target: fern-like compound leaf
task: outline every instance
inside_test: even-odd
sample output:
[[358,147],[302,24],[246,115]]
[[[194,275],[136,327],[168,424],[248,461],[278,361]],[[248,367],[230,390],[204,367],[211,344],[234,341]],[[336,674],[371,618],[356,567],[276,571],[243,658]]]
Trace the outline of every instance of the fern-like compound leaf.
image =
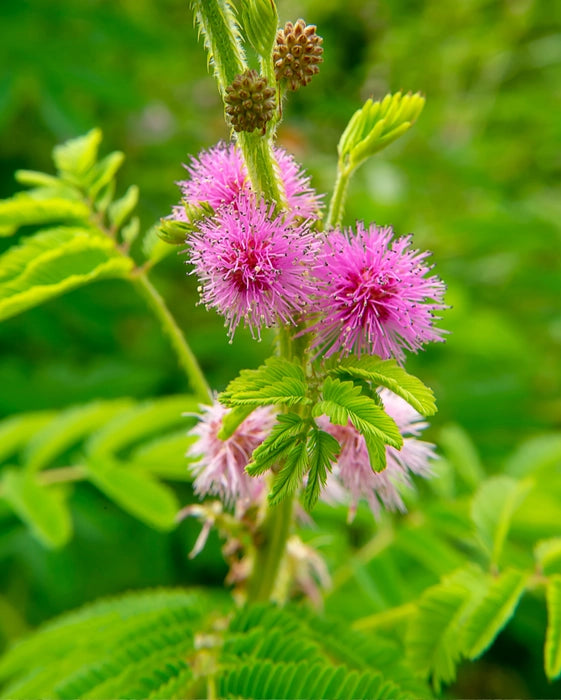
[[367,381],[374,387],[385,387],[401,397],[420,413],[427,416],[432,415],[437,411],[433,392],[416,377],[408,373],[393,360],[384,360],[375,356],[363,355],[359,358],[353,357],[345,358],[329,371],[330,375]]
[[0,320],[10,317],[91,281],[109,277],[126,277],[135,265],[131,259],[119,253],[110,238],[103,238],[92,229],[61,227],[41,232],[10,249],[0,257]]
[[465,622],[463,630],[465,647],[469,658],[473,659],[481,655],[491,644],[513,615],[526,586],[528,576],[523,572],[512,569],[502,574],[491,582],[486,594]]
[[288,406],[309,403],[306,393],[307,388],[304,373],[301,367],[297,364],[278,357],[271,357],[256,370],[243,370],[227,387],[225,391],[220,394],[219,399],[224,405],[233,407],[245,406],[284,405]]

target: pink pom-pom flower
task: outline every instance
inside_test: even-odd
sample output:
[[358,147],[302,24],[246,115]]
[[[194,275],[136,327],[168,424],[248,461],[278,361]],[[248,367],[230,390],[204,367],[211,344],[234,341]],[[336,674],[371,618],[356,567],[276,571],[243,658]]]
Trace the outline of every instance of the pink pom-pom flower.
[[317,243],[315,236],[303,224],[295,225],[281,215],[275,215],[273,206],[257,201],[250,195],[240,196],[235,206],[222,207],[213,217],[201,222],[199,230],[189,238],[190,259],[200,283],[201,301],[209,308],[214,308],[225,317],[231,338],[242,318],[254,336],[259,337],[262,326],[269,327],[279,321],[285,324],[295,323],[295,317],[306,308],[313,290],[309,272],[312,267]]
[[430,253],[410,249],[411,236],[394,239],[391,228],[381,228],[371,225],[366,229],[359,221],[356,233],[351,230],[329,232],[317,257],[315,272],[317,283],[315,311],[317,320],[307,330],[316,334],[311,346],[327,357],[336,354],[375,354],[385,358],[403,359],[405,350],[416,351],[428,342],[442,340],[443,331],[432,326],[436,318],[433,312],[447,307],[442,302],[445,286],[437,276],[426,276],[431,269],[425,262]]

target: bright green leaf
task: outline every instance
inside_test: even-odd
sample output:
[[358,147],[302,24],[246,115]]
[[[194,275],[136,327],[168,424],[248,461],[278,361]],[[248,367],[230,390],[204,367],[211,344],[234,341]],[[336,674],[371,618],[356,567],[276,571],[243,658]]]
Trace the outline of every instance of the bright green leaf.
[[189,425],[184,414],[198,412],[199,403],[197,399],[190,395],[178,395],[145,402],[135,406],[117,416],[98,431],[92,435],[86,444],[86,453],[90,456],[97,459],[104,459],[108,456],[117,454],[122,450],[142,440],[154,437],[155,433],[184,425],[186,433]]
[[306,383],[303,370],[298,364],[273,356],[257,369],[251,370],[242,370],[237,378],[230,382],[225,391],[220,394],[219,400],[227,406],[255,406],[280,404],[290,406],[310,402],[306,395]]
[[277,415],[277,420],[270,433],[253,453],[251,461],[246,468],[247,473],[252,476],[256,476],[275,466],[279,466],[290,451],[295,442],[304,440],[308,430],[308,423],[296,414],[287,413]]
[[0,257],[0,319],[4,319],[26,310],[91,281],[108,277],[125,277],[134,266],[133,260],[119,253],[110,239],[92,234],[87,229],[61,227],[44,231],[25,239],[19,245],[14,246]]
[[117,172],[121,166],[124,160],[124,154],[118,150],[107,155],[94,166],[88,176],[87,183],[87,191],[90,198],[95,200],[104,187],[108,185],[114,178]]
[[341,360],[329,373],[344,378],[350,377],[354,379],[364,380],[371,383],[375,387],[385,387],[401,397],[420,413],[427,416],[434,414],[437,410],[432,390],[426,386],[416,377],[409,374],[393,360],[383,360],[375,356],[363,355],[359,358],[352,357]]
[[473,659],[481,655],[492,643],[496,637],[506,625],[512,616],[525,589],[528,576],[523,572],[515,570],[510,570],[493,579],[485,596],[466,621],[463,628],[465,649],[469,658]]
[[72,180],[80,180],[93,167],[96,161],[99,145],[102,139],[102,132],[98,129],[93,129],[83,136],[68,141],[63,144],[56,146],[53,150],[53,159],[56,167],[61,174],[71,176]]
[[89,209],[84,202],[55,197],[47,199],[36,198],[26,193],[16,195],[10,199],[0,200],[0,231],[3,236],[10,235],[16,232],[19,227],[34,224],[45,224],[55,222],[87,222],[90,215]]
[[52,487],[42,487],[31,475],[15,470],[8,470],[2,473],[1,488],[1,494],[17,514],[29,527],[38,540],[48,547],[57,548],[67,543],[72,533],[72,525],[69,511],[63,499],[63,493]]
[[113,227],[118,231],[131,215],[138,202],[139,190],[136,185],[131,185],[123,196],[111,204],[108,209],[108,213],[109,219]]
[[536,560],[542,572],[546,575],[557,574],[561,574],[561,536],[538,542],[534,550]]
[[171,530],[175,525],[175,518],[179,508],[179,504],[172,490],[143,473],[120,465],[117,461],[110,459],[104,461],[91,459],[87,463],[88,474],[91,480],[106,496],[117,503],[121,508],[148,525],[158,530],[165,531]]
[[308,442],[309,456],[309,470],[307,483],[303,499],[305,508],[309,511],[311,511],[318,499],[322,489],[325,486],[328,472],[331,471],[332,464],[340,450],[339,444],[335,438],[328,433],[319,429],[314,425],[310,430]]
[[59,455],[81,439],[109,421],[116,415],[130,408],[131,402],[126,400],[96,402],[83,406],[76,407],[60,412],[54,419],[41,429],[37,431],[28,444],[22,458],[27,471],[37,471],[46,467]]
[[503,547],[508,535],[512,518],[516,510],[521,504],[531,488],[533,484],[527,480],[519,482],[506,476],[499,476],[488,479],[484,482],[472,500],[471,515],[476,526],[478,535],[482,543],[490,555],[491,563],[497,567],[500,563]]
[[349,381],[342,382],[338,379],[327,377],[322,387],[322,400],[314,407],[313,412],[314,418],[326,414],[332,422],[338,425],[346,425],[349,420],[361,434],[371,436],[398,449],[403,445],[403,439],[395,422],[373,399],[361,393],[360,387],[355,387],[353,383]]
[[40,412],[25,413],[8,418],[0,422],[0,464],[13,454],[32,436],[48,423],[49,423],[56,414],[53,412],[44,411]]

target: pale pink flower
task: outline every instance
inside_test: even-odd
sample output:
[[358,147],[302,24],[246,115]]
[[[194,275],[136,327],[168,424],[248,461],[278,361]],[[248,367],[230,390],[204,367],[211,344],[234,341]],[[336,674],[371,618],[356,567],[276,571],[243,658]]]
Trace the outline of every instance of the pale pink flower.
[[288,221],[281,215],[275,215],[273,205],[267,205],[262,201],[257,203],[253,197],[245,195],[239,198],[236,204],[221,208],[214,217],[201,223],[200,229],[189,238],[190,260],[200,281],[201,301],[209,308],[214,308],[225,317],[231,338],[241,320],[250,328],[253,335],[259,337],[261,328],[271,326],[279,321],[285,324],[294,323],[297,316],[306,308],[313,290],[309,273],[317,246],[316,237],[303,225]]
[[[189,179],[177,182],[182,191],[184,201],[194,206],[206,201],[216,210],[237,201],[241,195],[247,195],[252,191],[246,167],[240,151],[235,145],[221,142],[209,150],[201,152],[197,158],[193,157],[189,165],[185,165],[189,175]],[[291,218],[297,216],[307,220],[314,220],[319,217],[321,208],[321,199],[310,185],[310,179],[291,155],[281,148],[277,147],[274,152],[278,165],[281,180],[284,186],[288,207],[287,215]],[[185,212],[181,204],[173,207],[173,217],[180,220],[186,220]]]
[[222,441],[218,436],[228,409],[215,400],[212,406],[204,406],[198,423],[189,433],[197,439],[190,448],[188,456],[198,459],[189,466],[194,476],[194,490],[199,496],[216,495],[228,506],[235,505],[238,512],[242,512],[258,501],[265,488],[263,477],[251,477],[245,471],[253,452],[263,441],[270,431],[275,419],[274,412],[268,407],[259,407],[248,416],[238,427],[231,437]]
[[341,486],[350,498],[350,517],[354,516],[359,499],[365,499],[376,516],[380,513],[381,506],[389,510],[405,511],[405,507],[400,491],[403,487],[411,486],[411,474],[426,477],[431,474],[430,461],[436,458],[433,444],[417,439],[423,429],[428,425],[421,415],[404,400],[385,388],[379,392],[386,411],[395,421],[403,437],[403,446],[398,450],[390,446],[386,446],[387,468],[381,472],[372,471],[365,439],[350,422],[344,426],[332,424],[326,416],[317,420],[321,428],[330,433],[339,442],[341,450],[327,483],[325,491],[328,501],[342,500]]
[[327,234],[322,249],[318,255],[315,271],[318,286],[316,307],[318,320],[307,330],[316,336],[311,346],[328,357],[339,352],[343,357],[355,352],[359,356],[364,353],[402,360],[404,356],[403,350],[418,351],[426,342],[442,340],[443,331],[433,327],[435,310],[446,308],[442,300],[445,289],[443,282],[436,276],[426,276],[431,268],[424,263],[429,253],[410,249],[411,236],[394,239],[391,228],[378,228],[373,224],[367,229],[359,221],[356,233],[349,229],[344,232],[332,231]]

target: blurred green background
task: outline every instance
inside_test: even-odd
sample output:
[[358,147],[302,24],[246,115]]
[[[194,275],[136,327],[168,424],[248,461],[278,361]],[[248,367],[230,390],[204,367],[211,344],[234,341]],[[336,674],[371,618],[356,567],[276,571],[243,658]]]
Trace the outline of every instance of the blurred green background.
[[[441,325],[451,332],[446,341],[411,359],[406,366],[435,389],[440,407],[428,437],[437,441],[440,426],[458,422],[474,440],[491,472],[520,440],[561,426],[561,5],[547,0],[278,0],[281,21],[303,17],[324,37],[325,64],[310,86],[290,97],[278,140],[307,167],[318,190],[330,193],[335,172],[337,140],[353,112],[368,96],[379,98],[391,91],[422,91],[428,100],[417,126],[357,172],[349,197],[346,224],[358,218],[393,227],[398,234],[414,232],[417,247],[433,250],[437,273],[448,283],[447,310]],[[17,190],[12,174],[17,167],[51,171],[50,153],[54,144],[100,125],[104,133],[103,152],[121,149],[128,156],[121,174],[122,191],[133,182],[141,187],[140,214],[146,229],[179,199],[175,181],[183,177],[182,161],[227,135],[218,96],[186,0],[56,0],[22,0],[2,3],[0,11],[0,198]],[[182,392],[188,389],[169,346],[142,301],[125,282],[104,281],[86,287],[0,324],[0,417],[37,409],[63,407],[101,397],[147,397]],[[154,534],[85,486],[73,495],[77,537],[63,552],[45,552],[16,521],[2,521],[0,532],[0,644],[51,615],[107,592],[152,585],[223,580],[225,569],[216,554],[217,542],[193,563],[186,558],[198,528],[186,523],[170,536]],[[222,389],[241,367],[255,366],[271,352],[271,336],[257,344],[240,330],[230,347],[220,318],[196,306],[196,282],[187,275],[184,257],[172,254],[151,275],[184,329],[214,388]]]

